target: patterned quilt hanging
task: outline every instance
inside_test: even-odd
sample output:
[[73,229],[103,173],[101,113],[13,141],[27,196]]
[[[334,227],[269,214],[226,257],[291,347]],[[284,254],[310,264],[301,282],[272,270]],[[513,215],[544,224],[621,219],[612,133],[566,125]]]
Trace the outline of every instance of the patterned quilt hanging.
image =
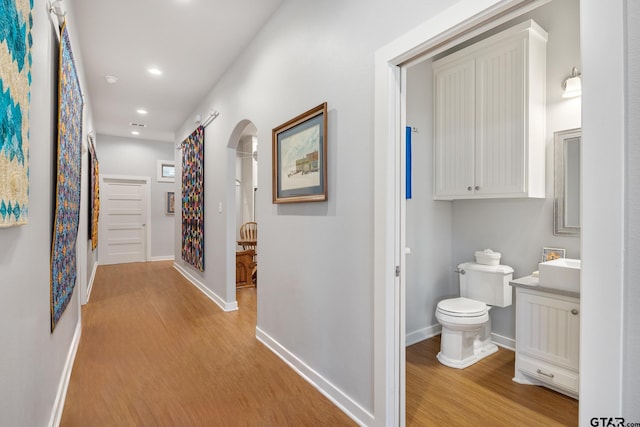
[[32,18],[33,0],[1,0],[0,5],[0,228],[26,224],[28,219],[29,173],[29,122],[31,74],[32,59],[31,55],[32,39],[31,31],[33,22]]
[[182,143],[182,259],[200,271],[204,271],[204,128],[200,126]]
[[58,120],[56,201],[51,260],[51,330],[53,331],[71,299],[76,281],[76,242],[78,230],[81,183],[81,153],[83,101],[66,25],[63,25],[61,32],[59,63],[59,75],[58,98],[59,105]]
[[99,192],[99,164],[92,136],[89,139],[89,182],[89,199],[90,203],[89,216],[89,238],[91,241],[91,246],[92,250],[96,250],[98,243],[98,227],[100,203]]

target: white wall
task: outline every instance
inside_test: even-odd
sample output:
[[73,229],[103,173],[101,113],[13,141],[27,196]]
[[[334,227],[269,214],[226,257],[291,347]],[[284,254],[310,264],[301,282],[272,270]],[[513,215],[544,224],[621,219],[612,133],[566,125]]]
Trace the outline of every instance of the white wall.
[[[536,269],[544,247],[567,248],[566,256],[572,258],[580,258],[580,238],[553,236],[554,132],[568,129],[581,127],[581,98],[562,99],[561,81],[569,75],[573,66],[581,68],[580,57],[578,0],[563,0],[552,2],[511,22],[497,27],[494,32],[531,17],[548,32],[547,54],[546,165],[546,199],[506,199],[453,201],[453,251],[452,260],[454,264],[473,259],[473,251],[489,248],[502,253],[501,263],[514,267],[514,278],[528,275]],[[504,308],[493,308],[491,312],[493,333],[515,340],[515,306]]]
[[[228,267],[234,249],[232,237],[225,240],[227,207],[234,204],[235,190],[226,185],[235,178],[229,173],[227,145],[236,126],[244,119],[255,123],[260,141],[258,174],[257,211],[260,227],[258,306],[258,328],[360,407],[361,414],[373,413],[373,220],[373,131],[374,53],[376,49],[433,15],[453,2],[404,0],[398,2],[354,0],[321,2],[306,0],[284,3],[235,64],[191,116],[204,113],[213,105],[221,114],[206,130],[205,243],[206,271],[200,275],[180,260],[176,261],[218,295],[229,300],[236,291],[225,286]],[[328,202],[273,206],[271,199],[271,129],[324,101],[328,102]],[[193,129],[192,120],[187,119],[182,129],[176,133],[181,141]],[[217,208],[221,201],[223,205],[222,215]]]
[[[177,183],[157,182],[157,160],[173,160],[176,151],[173,143],[98,134],[96,138],[98,142],[97,153],[100,163],[100,175],[124,175],[147,176],[151,177],[151,259],[169,259],[174,257],[174,241],[175,215],[165,215],[166,193],[170,191],[175,191],[176,201],[180,200],[180,188]],[[180,205],[176,203],[176,210]]]
[[[69,373],[68,356],[79,333],[80,321],[80,286],[86,286],[86,270],[94,267],[86,255],[86,233],[87,221],[85,188],[83,188],[78,236],[78,279],[73,296],[54,332],[50,333],[50,258],[55,196],[55,167],[57,132],[57,97],[58,39],[43,2],[35,2],[33,13],[32,81],[31,92],[29,165],[30,169],[29,221],[28,225],[0,230],[0,426],[47,426],[61,408],[56,407],[59,387]],[[79,46],[73,32],[73,10],[68,10],[68,27],[81,86],[85,87]],[[86,141],[86,132],[92,125],[89,95],[84,91],[85,99],[83,141]],[[82,183],[86,182],[86,153],[83,157]]]
[[407,126],[418,128],[416,132],[412,132],[412,157],[413,161],[412,180],[413,185],[412,198],[406,201],[406,244],[411,250],[411,254],[407,255],[405,280],[406,286],[406,344],[410,345],[431,336],[439,331],[438,323],[435,317],[436,304],[441,300],[459,294],[458,281],[453,277],[452,242],[452,201],[434,201],[432,196],[433,180],[433,145],[432,60],[427,60],[407,70]]
[[640,115],[640,27],[636,24],[640,19],[640,3],[631,1],[626,3],[627,55],[628,66],[627,73],[628,96],[627,105],[627,135],[626,168],[627,172],[626,195],[627,200],[626,217],[628,228],[626,247],[628,261],[625,282],[627,287],[625,298],[625,331],[628,337],[623,353],[625,375],[623,413],[627,421],[640,420],[640,364],[636,361],[640,360],[640,334],[636,332],[640,321],[640,289],[638,278],[640,274],[640,264],[636,261],[640,259],[640,192],[636,190],[640,187],[640,129],[640,123],[637,119]]

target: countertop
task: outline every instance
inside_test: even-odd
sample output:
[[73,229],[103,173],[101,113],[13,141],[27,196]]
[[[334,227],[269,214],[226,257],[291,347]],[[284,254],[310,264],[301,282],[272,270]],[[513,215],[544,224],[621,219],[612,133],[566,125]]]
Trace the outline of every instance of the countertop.
[[531,275],[527,276],[511,280],[510,285],[514,287],[520,287],[526,289],[535,290],[537,291],[566,296],[577,298],[580,298],[580,292],[575,292],[540,286],[538,278]]

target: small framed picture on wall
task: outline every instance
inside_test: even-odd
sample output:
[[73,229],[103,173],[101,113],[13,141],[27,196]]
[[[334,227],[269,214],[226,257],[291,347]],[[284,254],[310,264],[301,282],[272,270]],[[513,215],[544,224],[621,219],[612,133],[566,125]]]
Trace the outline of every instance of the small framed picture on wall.
[[166,195],[166,207],[165,212],[167,215],[171,215],[175,213],[175,193],[173,192],[167,192]]
[[157,182],[175,182],[175,162],[172,160],[157,160]]
[[542,258],[542,262],[550,261],[555,259],[564,258],[565,258],[565,249],[561,248],[543,248]]

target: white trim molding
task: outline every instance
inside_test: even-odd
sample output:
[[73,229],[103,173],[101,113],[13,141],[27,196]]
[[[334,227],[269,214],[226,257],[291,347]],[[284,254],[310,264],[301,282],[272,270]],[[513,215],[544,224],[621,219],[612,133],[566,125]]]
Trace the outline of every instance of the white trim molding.
[[50,419],[48,426],[51,427],[58,427],[60,424],[66,398],[67,391],[70,380],[73,367],[81,336],[81,320],[79,320],[76,326],[67,357],[61,376]]
[[516,346],[516,342],[515,339],[514,339],[500,335],[495,333],[491,333],[491,341],[495,344],[503,348],[513,351],[515,351]]
[[86,302],[85,300],[84,304],[88,303],[90,298],[93,286],[96,273],[99,264],[96,260],[93,265],[92,271],[87,287]]
[[295,355],[289,351],[260,328],[256,326],[256,338],[267,347],[288,365],[299,375],[314,387],[360,426],[369,426],[374,424],[374,416],[350,398],[346,394],[317,372]]
[[176,258],[172,255],[170,256],[159,256],[151,257],[149,261],[152,262],[170,261],[174,261],[175,259]]
[[238,306],[237,301],[231,302],[226,302],[214,292],[209,289],[201,282],[188,272],[188,271],[178,264],[174,262],[174,268],[193,285],[198,289],[206,296],[220,307],[224,312],[238,311]]
[[440,334],[442,328],[440,324],[436,324],[407,333],[405,339],[405,346],[407,347],[427,339],[431,338]]

